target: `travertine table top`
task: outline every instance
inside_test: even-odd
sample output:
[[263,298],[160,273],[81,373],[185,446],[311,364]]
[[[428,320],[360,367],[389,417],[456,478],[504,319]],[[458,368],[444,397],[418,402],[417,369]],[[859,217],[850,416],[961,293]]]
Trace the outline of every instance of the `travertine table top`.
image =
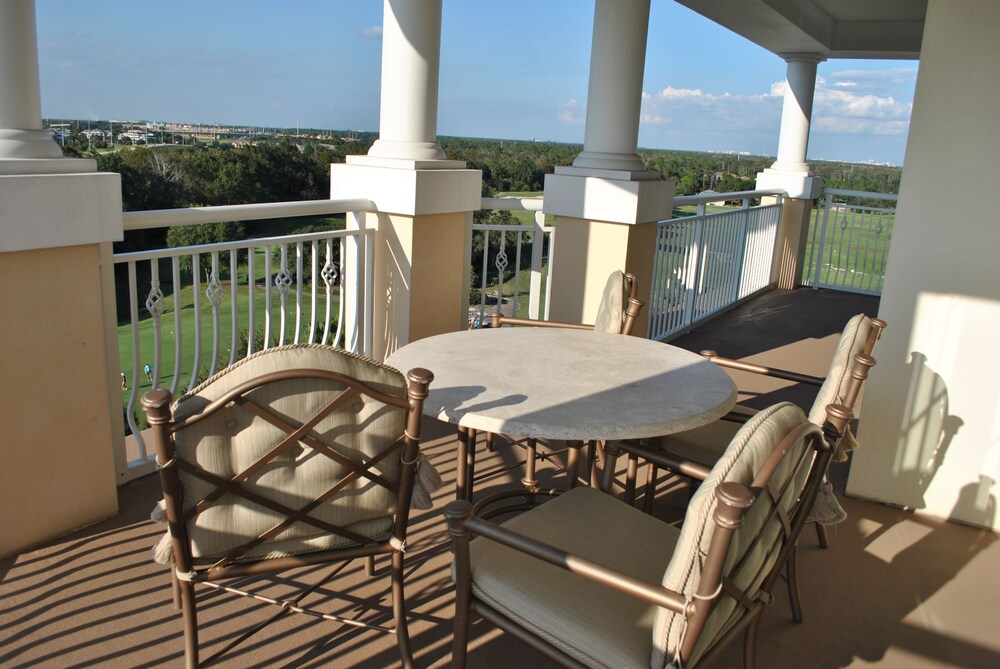
[[636,337],[556,328],[509,327],[449,333],[420,340],[395,351],[385,362],[404,372],[414,367],[426,367],[435,375],[423,413],[463,427],[509,435],[567,440],[641,438],[673,433],[706,424],[724,415],[735,403],[737,392],[727,373],[698,355],[676,347]]

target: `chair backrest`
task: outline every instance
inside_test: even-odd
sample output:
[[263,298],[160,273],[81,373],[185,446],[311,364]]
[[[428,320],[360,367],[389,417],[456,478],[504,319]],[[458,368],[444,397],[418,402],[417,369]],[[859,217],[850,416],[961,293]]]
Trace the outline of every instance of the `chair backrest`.
[[842,404],[852,409],[861,383],[852,374],[852,370],[856,368],[858,355],[862,356],[860,364],[871,368],[875,360],[870,357],[876,342],[885,326],[885,322],[878,319],[872,319],[861,313],[850,319],[844,329],[830,365],[829,371],[808,414],[809,421],[821,426],[826,419],[826,407],[830,404]]
[[594,326],[594,331],[618,334],[630,334],[635,319],[644,303],[637,298],[638,286],[635,275],[618,270],[614,270],[609,277],[605,286],[599,306]]
[[432,375],[424,370],[411,370],[408,382],[399,371],[324,345],[291,345],[266,350],[230,366],[180,399],[169,413],[169,392],[156,390],[144,397],[165,490],[166,515],[174,538],[173,560],[178,569],[191,570],[189,562],[227,564],[376,543],[404,539],[419,445],[421,403]]
[[[693,664],[748,612],[774,580],[769,579],[805,520],[792,518],[814,496],[829,459],[828,448],[818,427],[809,423],[801,409],[790,403],[782,403],[761,411],[741,428],[689,503],[678,542],[662,581],[664,587],[684,595],[694,604],[694,613],[688,616],[659,608],[654,626],[652,667]],[[718,505],[717,491],[734,483],[750,488],[753,498],[723,555],[714,554],[713,538],[719,526],[713,520]],[[803,493],[811,490],[807,502]]]

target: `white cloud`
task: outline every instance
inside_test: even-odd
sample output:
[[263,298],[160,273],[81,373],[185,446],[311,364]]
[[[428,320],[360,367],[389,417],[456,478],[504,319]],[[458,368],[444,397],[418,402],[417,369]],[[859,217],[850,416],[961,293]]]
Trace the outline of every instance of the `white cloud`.
[[576,99],[571,99],[563,104],[557,115],[557,119],[560,123],[567,124],[581,124],[585,123],[585,105],[580,105]]
[[657,93],[656,98],[663,100],[688,100],[710,98],[714,96],[706,96],[701,89],[677,89],[669,86]]
[[382,26],[372,26],[366,28],[362,30],[362,36],[366,38],[377,39],[381,39],[383,32]]
[[[828,77],[817,77],[813,108],[812,131],[822,133],[889,136],[906,134],[913,103],[899,98],[912,92],[912,80],[916,70],[899,68],[887,71],[847,71],[835,73]],[[780,126],[781,110],[786,81],[771,83],[766,92],[745,94],[719,93],[702,89],[666,87],[653,94],[643,92],[640,122],[645,126],[669,126],[668,131],[728,133],[735,137],[742,133],[766,133],[776,135]]]

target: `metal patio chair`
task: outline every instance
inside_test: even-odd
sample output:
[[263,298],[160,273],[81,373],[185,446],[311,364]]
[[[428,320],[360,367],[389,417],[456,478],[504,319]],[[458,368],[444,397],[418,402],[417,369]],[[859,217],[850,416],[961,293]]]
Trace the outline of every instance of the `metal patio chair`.
[[[820,426],[824,420],[827,404],[838,403],[853,412],[858,396],[875,362],[871,354],[886,325],[885,321],[858,314],[849,320],[843,331],[826,377],[816,377],[721,357],[713,351],[703,351],[702,355],[723,367],[818,386],[819,390],[808,415],[810,421]],[[661,437],[654,441],[658,448],[674,456],[710,467],[715,463],[741,425],[757,412],[753,409],[739,405],[722,419],[696,429]],[[828,481],[824,480],[808,522],[814,522],[819,543],[824,549],[830,545],[825,525],[842,521],[846,516]],[[793,619],[801,623],[802,615],[796,572],[796,558],[794,553],[789,560],[788,583]],[[657,473],[655,465],[649,465],[643,502],[648,513],[655,498]],[[849,427],[834,457],[835,462],[847,460],[846,452],[857,446]],[[626,481],[626,492],[635,491],[634,481]],[[633,472],[637,469],[632,461],[628,471]]]
[[[421,408],[433,375],[425,369],[413,369],[406,375],[372,361],[323,345],[293,345],[269,349],[242,360],[209,379],[170,407],[171,393],[154,389],[143,396],[164,495],[161,509],[169,529],[153,552],[155,560],[172,566],[175,603],[183,611],[186,667],[200,666],[196,589],[212,588],[279,605],[280,612],[227,645],[205,661],[210,663],[286,612],[305,613],[337,622],[395,633],[404,666],[414,665],[407,629],[403,588],[404,554],[411,503],[429,507],[429,491],[436,483],[433,470],[420,453]],[[373,623],[390,615],[384,609],[361,620],[350,620],[357,603],[341,603],[344,609],[316,610],[306,607],[302,599],[324,586],[353,559],[391,555],[392,627]],[[332,571],[297,594],[279,596],[247,584],[245,578],[331,564]]]
[[622,448],[703,481],[690,503],[680,530],[592,487],[575,487],[500,526],[476,516],[470,502],[454,501],[446,509],[455,554],[456,610],[453,667],[465,667],[471,614],[477,614],[565,666],[633,668],[694,667],[710,662],[716,653],[741,633],[744,637],[744,667],[754,667],[758,624],[784,563],[796,541],[831,456],[831,450],[850,418],[846,408],[831,405],[829,422],[823,429],[807,421],[801,409],[787,402],[760,412],[744,425],[711,470],[630,443]]
[[[521,326],[566,328],[629,335],[645,303],[638,298],[638,281],[634,274],[615,269],[609,276],[604,289],[594,325],[578,324],[507,317],[498,312],[490,315],[492,328],[506,325]],[[459,438],[468,439],[472,462],[472,470],[466,475],[468,500],[473,498],[475,481],[492,477],[523,465],[525,473],[521,483],[529,490],[537,488],[536,467],[538,459],[549,460],[565,451],[560,450],[540,453],[537,440],[532,438],[520,439],[514,435],[505,436],[514,445],[523,447],[525,451],[524,461],[492,469],[476,477],[474,472],[475,462],[474,454],[478,436],[477,431],[470,430]],[[583,443],[574,442],[566,444],[570,454],[571,485],[575,485],[575,478],[572,474],[575,470],[579,452],[583,447]],[[495,449],[495,434],[487,433],[485,438],[487,450],[492,453]],[[591,461],[595,457],[596,445],[591,442],[588,457]]]

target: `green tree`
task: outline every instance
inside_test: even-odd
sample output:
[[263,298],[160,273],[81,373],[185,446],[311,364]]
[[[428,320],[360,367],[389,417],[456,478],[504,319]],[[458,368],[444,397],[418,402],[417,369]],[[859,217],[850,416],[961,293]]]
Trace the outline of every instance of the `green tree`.
[[[174,248],[195,246],[241,240],[246,238],[246,227],[242,222],[232,221],[212,224],[192,225],[172,227],[168,231],[166,240],[169,247]],[[212,264],[211,254],[203,253],[199,255],[200,267],[206,281],[210,280]],[[230,252],[221,252],[219,256],[219,280],[225,275],[230,273]],[[187,271],[192,271],[192,255],[185,255],[180,257],[180,267]]]

